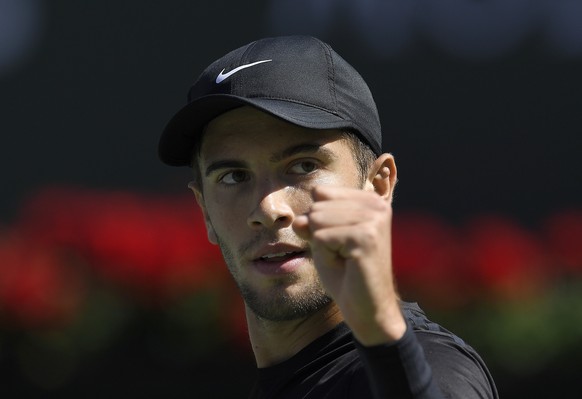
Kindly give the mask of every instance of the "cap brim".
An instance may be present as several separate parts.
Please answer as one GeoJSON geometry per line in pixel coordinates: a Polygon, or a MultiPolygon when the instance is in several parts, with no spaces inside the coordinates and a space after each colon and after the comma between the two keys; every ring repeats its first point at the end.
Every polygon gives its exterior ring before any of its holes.
{"type": "Polygon", "coordinates": [[[172,166],[186,166],[190,165],[194,148],[206,124],[223,113],[245,105],[250,105],[296,125],[307,128],[320,129],[338,129],[357,128],[352,122],[326,110],[299,103],[276,99],[258,98],[246,98],[224,94],[217,94],[203,97],[190,103],[177,112],[166,126],[161,136],[158,149],[160,159],[165,163],[172,166]]]}

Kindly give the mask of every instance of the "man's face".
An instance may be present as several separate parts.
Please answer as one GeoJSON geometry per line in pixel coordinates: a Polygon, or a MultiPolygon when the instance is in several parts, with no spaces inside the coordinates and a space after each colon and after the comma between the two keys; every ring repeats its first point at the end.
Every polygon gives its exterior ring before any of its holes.
{"type": "Polygon", "coordinates": [[[209,123],[202,141],[198,161],[202,190],[197,192],[197,198],[205,213],[209,239],[219,245],[229,269],[250,309],[259,317],[275,321],[290,320],[306,316],[328,305],[331,301],[322,287],[311,257],[309,245],[294,232],[292,224],[296,217],[307,212],[312,204],[311,189],[319,184],[358,188],[362,186],[350,145],[339,130],[314,131],[293,125],[250,107],[242,107],[226,113],[209,123]]]}

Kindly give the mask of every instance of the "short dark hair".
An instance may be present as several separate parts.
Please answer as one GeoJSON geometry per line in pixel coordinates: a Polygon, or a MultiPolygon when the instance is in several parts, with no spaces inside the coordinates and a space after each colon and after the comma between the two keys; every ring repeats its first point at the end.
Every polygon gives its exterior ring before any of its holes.
{"type": "Polygon", "coordinates": [[[377,157],[375,153],[369,145],[361,140],[356,133],[349,131],[343,131],[344,137],[342,138],[347,141],[351,148],[353,156],[357,166],[360,179],[363,185],[368,175],[371,166],[377,157]]]}
{"type": "MultiPolygon", "coordinates": [[[[350,147],[357,167],[360,180],[363,185],[368,175],[369,169],[377,157],[375,153],[369,145],[362,141],[356,133],[349,131],[342,131],[342,134],[340,138],[346,141],[350,147]]],[[[199,151],[200,146],[198,144],[194,149],[192,156],[191,165],[193,172],[193,180],[191,183],[202,192],[202,176],[197,161],[200,154],[199,151]]]]}

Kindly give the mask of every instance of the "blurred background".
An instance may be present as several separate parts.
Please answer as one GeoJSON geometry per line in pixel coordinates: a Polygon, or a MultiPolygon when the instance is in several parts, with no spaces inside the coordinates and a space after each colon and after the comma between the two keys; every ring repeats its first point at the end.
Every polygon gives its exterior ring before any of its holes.
{"type": "Polygon", "coordinates": [[[373,0],[142,1],[0,0],[0,174],[3,186],[0,197],[0,395],[4,398],[246,397],[255,376],[254,361],[248,345],[242,306],[217,250],[207,243],[199,212],[186,187],[191,172],[162,165],[155,154],[158,137],[166,122],[185,101],[187,89],[206,65],[228,51],[263,36],[304,33],[321,37],[360,71],[370,85],[381,113],[385,149],[396,156],[400,180],[395,201],[394,244],[395,269],[404,298],[420,302],[430,315],[477,348],[490,366],[503,398],[576,397],[582,350],[582,111],[582,2],[567,0],[373,0]]]}

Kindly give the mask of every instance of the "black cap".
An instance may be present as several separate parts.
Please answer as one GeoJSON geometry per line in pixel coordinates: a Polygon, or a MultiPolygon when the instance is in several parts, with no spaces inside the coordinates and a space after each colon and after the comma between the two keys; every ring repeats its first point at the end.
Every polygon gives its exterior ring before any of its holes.
{"type": "Polygon", "coordinates": [[[224,112],[245,105],[250,105],[299,126],[316,129],[343,129],[353,131],[379,155],[382,151],[380,122],[376,106],[368,86],[358,72],[342,58],[327,44],[315,38],[306,36],[289,36],[261,39],[230,52],[207,67],[189,91],[187,105],[177,112],[164,129],[159,144],[159,156],[164,163],[174,166],[185,166],[190,165],[194,148],[206,124],[224,112]]]}

